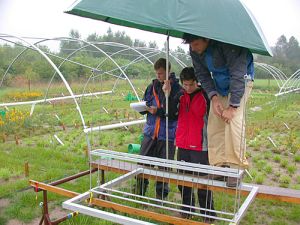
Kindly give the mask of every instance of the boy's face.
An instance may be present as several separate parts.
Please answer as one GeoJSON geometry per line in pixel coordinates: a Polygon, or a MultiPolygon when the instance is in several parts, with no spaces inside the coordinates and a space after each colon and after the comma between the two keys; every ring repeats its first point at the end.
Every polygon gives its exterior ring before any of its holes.
{"type": "Polygon", "coordinates": [[[208,46],[208,44],[209,40],[207,39],[197,39],[195,40],[190,43],[190,48],[191,46],[192,51],[199,53],[197,54],[202,54],[206,49],[208,46]]]}
{"type": "Polygon", "coordinates": [[[183,80],[182,83],[182,85],[186,92],[189,94],[193,93],[198,87],[197,82],[194,80],[183,80]]]}
{"type": "Polygon", "coordinates": [[[156,74],[157,78],[160,82],[164,82],[165,79],[166,81],[166,70],[164,68],[160,68],[156,70],[156,74]]]}

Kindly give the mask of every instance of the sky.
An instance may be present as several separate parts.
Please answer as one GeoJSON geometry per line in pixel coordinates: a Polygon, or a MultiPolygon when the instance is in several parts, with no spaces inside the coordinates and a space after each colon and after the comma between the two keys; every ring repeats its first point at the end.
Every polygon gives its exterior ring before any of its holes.
{"type": "MultiPolygon", "coordinates": [[[[75,0],[0,0],[0,33],[14,35],[24,37],[39,37],[44,38],[67,37],[71,29],[77,29],[81,35],[81,38],[86,38],[89,34],[96,33],[100,35],[104,35],[110,26],[114,32],[119,30],[124,31],[133,39],[136,38],[147,42],[155,40],[161,49],[166,39],[165,35],[154,34],[149,32],[137,30],[132,28],[127,28],[102,22],[63,13],[75,0]]],[[[280,35],[284,34],[288,39],[293,35],[300,43],[300,0],[242,0],[251,11],[260,25],[270,45],[274,46],[280,35]]],[[[170,38],[170,46],[173,50],[179,45],[187,50],[186,45],[181,44],[182,40],[175,38],[170,38]]]]}

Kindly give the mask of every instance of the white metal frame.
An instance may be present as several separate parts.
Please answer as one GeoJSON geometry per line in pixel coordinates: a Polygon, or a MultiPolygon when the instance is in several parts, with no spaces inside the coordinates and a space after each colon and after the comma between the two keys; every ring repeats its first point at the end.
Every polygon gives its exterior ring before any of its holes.
{"type": "Polygon", "coordinates": [[[76,211],[81,213],[87,215],[98,218],[103,219],[120,224],[131,225],[153,225],[153,223],[150,223],[135,219],[129,217],[123,216],[108,212],[98,209],[96,209],[86,206],[79,204],[90,197],[90,192],[86,192],[66,201],[62,204],[63,208],[68,209],[72,211],[76,211]]]}
{"type": "MultiPolygon", "coordinates": [[[[110,160],[120,161],[120,168],[118,169],[126,169],[124,163],[124,168],[122,166],[122,162],[131,163],[133,164],[132,170],[127,173],[94,188],[79,196],[64,202],[63,207],[71,210],[75,210],[88,215],[113,221],[115,214],[113,216],[108,213],[101,210],[98,211],[93,208],[90,212],[87,206],[82,205],[83,202],[92,196],[100,195],[122,200],[124,202],[131,202],[149,206],[160,209],[163,209],[176,212],[187,212],[180,209],[177,209],[176,206],[187,206],[166,200],[160,200],[153,198],[138,195],[118,190],[113,188],[137,176],[150,175],[162,178],[173,179],[180,181],[226,188],[226,182],[208,179],[207,176],[194,178],[196,176],[189,175],[179,176],[173,171],[182,170],[190,171],[212,175],[217,175],[229,177],[234,177],[241,181],[244,171],[239,169],[235,169],[218,167],[171,160],[162,159],[151,157],[111,151],[109,150],[98,149],[90,152],[91,156],[96,157],[92,162],[97,165],[97,163],[102,165],[101,158],[108,163],[104,165],[110,165],[110,160]],[[168,168],[168,170],[160,171],[152,167],[146,167],[139,164],[145,164],[153,166],[168,168]]],[[[188,214],[209,218],[236,224],[240,222],[250,204],[254,199],[258,191],[258,187],[247,185],[245,185],[241,184],[236,188],[232,188],[237,191],[244,190],[250,192],[237,211],[232,212],[220,211],[194,207],[191,208],[204,210],[208,212],[216,212],[218,216],[214,216],[193,212],[188,212],[188,214]]],[[[129,219],[123,218],[117,222],[119,223],[126,224],[133,218],[127,217],[129,219]]],[[[144,222],[140,220],[140,224],[144,224],[144,222]]]]}

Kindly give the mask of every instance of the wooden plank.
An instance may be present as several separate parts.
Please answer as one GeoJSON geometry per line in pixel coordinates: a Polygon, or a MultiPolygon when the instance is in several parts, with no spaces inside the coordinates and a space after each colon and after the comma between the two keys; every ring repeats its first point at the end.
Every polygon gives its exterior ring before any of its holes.
{"type": "Polygon", "coordinates": [[[285,188],[276,187],[272,187],[264,185],[254,185],[256,186],[260,189],[257,190],[259,191],[257,195],[258,198],[274,200],[293,203],[300,204],[300,191],[298,190],[291,189],[285,188]]]}
{"type": "Polygon", "coordinates": [[[47,184],[32,180],[29,181],[30,185],[34,188],[37,188],[49,191],[57,194],[71,198],[75,197],[75,196],[79,195],[79,193],[70,191],[59,187],[53,186],[47,184]]]}
{"type": "MultiPolygon", "coordinates": [[[[102,207],[107,208],[113,209],[120,212],[125,213],[127,213],[131,215],[138,215],[146,218],[153,219],[157,221],[164,222],[176,225],[184,225],[188,224],[193,225],[207,225],[207,223],[203,223],[201,222],[184,219],[177,217],[162,214],[154,212],[121,205],[116,203],[111,202],[96,198],[92,198],[92,204],[102,207]]],[[[32,180],[28,181],[32,187],[37,188],[55,193],[64,196],[72,198],[78,195],[80,194],[69,190],[54,186],[53,186],[36,181],[32,180]]]]}
{"type": "Polygon", "coordinates": [[[166,215],[154,212],[131,207],[118,204],[99,199],[94,198],[93,200],[92,198],[92,204],[103,207],[113,209],[120,212],[127,213],[131,215],[138,215],[147,218],[162,222],[165,222],[170,224],[179,225],[188,225],[186,224],[193,225],[207,225],[207,223],[184,219],[168,215],[166,215]]]}

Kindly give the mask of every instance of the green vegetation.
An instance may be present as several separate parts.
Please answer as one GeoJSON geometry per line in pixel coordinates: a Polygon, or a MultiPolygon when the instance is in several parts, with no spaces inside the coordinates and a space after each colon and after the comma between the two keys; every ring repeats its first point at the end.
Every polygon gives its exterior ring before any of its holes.
{"type": "MultiPolygon", "coordinates": [[[[24,114],[24,119],[19,112],[27,113],[30,107],[20,106],[14,108],[16,116],[14,124],[2,116],[2,122],[8,126],[1,126],[2,144],[0,142],[0,179],[1,185],[0,198],[7,198],[11,199],[10,203],[0,215],[0,221],[8,221],[13,218],[24,222],[28,222],[38,217],[41,211],[38,205],[42,198],[41,193],[37,194],[39,201],[35,201],[36,195],[32,190],[18,193],[17,191],[28,187],[28,179],[49,182],[88,169],[86,153],[87,146],[86,137],[82,130],[81,122],[76,109],[72,101],[65,101],[60,103],[36,105],[33,115],[24,114]],[[27,161],[29,165],[29,177],[24,177],[24,165],[27,161]],[[63,146],[53,137],[55,133],[65,145],[63,146]]],[[[300,100],[296,94],[292,94],[281,99],[275,99],[275,103],[270,107],[266,104],[274,99],[271,93],[265,93],[254,91],[248,107],[247,122],[248,155],[251,166],[249,172],[253,178],[253,182],[247,175],[244,182],[292,188],[299,188],[299,149],[291,151],[291,147],[300,145],[299,126],[297,122],[299,109],[294,106],[300,104],[300,100]],[[256,105],[262,106],[262,111],[252,112],[250,108],[256,105]],[[270,135],[279,147],[275,148],[268,139],[270,135]],[[289,132],[283,124],[283,121],[293,128],[289,132]]],[[[125,83],[120,83],[118,88],[114,95],[106,95],[100,96],[101,102],[97,99],[88,96],[80,101],[80,106],[87,124],[95,126],[141,118],[141,116],[128,108],[129,102],[125,100],[125,96],[129,93],[125,83]],[[106,108],[109,113],[105,113],[102,107],[106,108]]],[[[142,125],[120,129],[110,130],[88,134],[93,148],[113,149],[126,152],[128,143],[140,143],[139,137],[142,130],[142,125]]],[[[274,216],[284,206],[292,213],[285,214],[290,224],[299,224],[299,218],[296,213],[300,210],[298,205],[256,200],[247,213],[241,224],[259,224],[263,216],[253,216],[258,209],[267,206],[264,210],[266,214],[272,215],[270,225],[281,220],[281,216],[274,216]]],[[[85,177],[61,186],[78,192],[84,192],[89,189],[89,178],[85,177]]],[[[67,221],[62,224],[112,224],[107,222],[103,222],[91,217],[81,215],[76,218],[67,221]]],[[[65,198],[49,193],[50,210],[60,206],[65,198]]],[[[134,84],[145,89],[145,82],[141,80],[133,80],[134,84]]],[[[61,92],[61,87],[54,85],[49,92],[53,93],[61,92]]],[[[9,89],[6,89],[4,94],[0,92],[2,97],[8,99],[9,89]]],[[[220,197],[216,192],[215,197],[216,205],[220,197]]],[[[79,84],[73,83],[75,89],[79,88],[79,84]]],[[[178,192],[175,185],[171,192],[178,192]]],[[[108,87],[111,81],[105,81],[108,87]]]]}
{"type": "Polygon", "coordinates": [[[5,181],[9,180],[10,175],[11,177],[11,172],[6,168],[0,168],[0,179],[3,179],[5,181]]]}
{"type": "MultiPolygon", "coordinates": [[[[9,107],[9,111],[2,107],[0,113],[0,199],[9,199],[8,205],[0,209],[0,225],[4,224],[13,219],[26,223],[35,219],[41,215],[41,209],[38,202],[42,201],[41,193],[36,194],[32,189],[26,190],[29,186],[28,180],[32,179],[47,183],[88,169],[87,142],[87,136],[93,149],[100,148],[126,152],[128,143],[139,143],[143,125],[133,126],[111,130],[99,131],[86,135],[83,131],[83,124],[73,99],[69,100],[55,101],[40,104],[9,107]],[[25,177],[24,164],[29,163],[29,177],[25,177]]],[[[249,172],[253,179],[246,175],[243,182],[245,182],[296,189],[300,190],[300,128],[299,123],[300,102],[299,93],[292,93],[286,96],[274,97],[274,93],[278,90],[276,81],[268,77],[264,77],[260,71],[255,82],[255,86],[248,104],[246,119],[247,155],[250,165],[249,172]],[[273,140],[276,146],[272,144],[269,138],[273,140]],[[260,110],[253,110],[258,106],[260,110]],[[289,129],[284,124],[288,125],[289,129]]],[[[71,63],[66,62],[61,69],[71,86],[73,92],[77,94],[111,90],[117,84],[113,94],[84,97],[77,100],[84,118],[85,126],[90,127],[130,121],[144,117],[129,108],[130,100],[135,101],[127,96],[135,96],[127,81],[120,80],[116,83],[107,74],[93,77],[84,89],[84,85],[91,74],[90,70],[71,63]]],[[[43,60],[38,54],[32,51],[28,51],[13,65],[0,90],[0,102],[7,102],[25,101],[42,99],[46,96],[50,98],[69,95],[68,91],[56,74],[47,92],[48,82],[55,72],[43,60]]],[[[256,199],[240,224],[287,224],[293,225],[300,224],[300,206],[295,204],[289,204],[256,199]]],[[[127,68],[127,72],[137,90],[138,96],[141,98],[146,87],[154,76],[152,66],[144,60],[127,68]]],[[[84,51],[75,55],[71,60],[95,67],[102,61],[101,68],[105,71],[109,71],[115,68],[114,64],[93,51],[84,51]]],[[[146,46],[142,41],[131,41],[125,33],[113,33],[109,30],[107,35],[99,36],[95,34],[89,36],[88,41],[100,41],[111,40],[134,46],[146,46]]],[[[0,74],[5,71],[10,62],[22,49],[17,45],[0,45],[0,74]]],[[[87,176],[60,186],[81,193],[89,189],[89,177],[87,176]]],[[[61,223],[66,225],[85,224],[113,224],[93,218],[81,215],[61,223]]],[[[65,198],[49,192],[50,211],[60,207],[65,198]]],[[[81,46],[73,42],[62,41],[58,55],[63,56],[69,53],[68,49],[77,48],[81,46]]],[[[280,53],[278,48],[272,65],[284,65],[285,59],[279,59],[280,53]]],[[[222,193],[215,192],[215,202],[217,207],[221,207],[223,198],[222,193]]],[[[129,56],[122,58],[114,58],[121,65],[127,65],[131,60],[129,56]]],[[[289,75],[293,72],[294,62],[290,62],[283,70],[289,75]]],[[[172,197],[180,199],[176,185],[171,185],[172,197]]],[[[53,61],[58,65],[62,63],[60,59],[53,57],[53,61]]],[[[174,63],[173,69],[178,74],[180,67],[174,63]]],[[[71,36],[76,37],[81,36],[73,30],[71,36]]],[[[107,173],[110,179],[114,178],[117,174],[107,173]]],[[[93,177],[93,185],[96,185],[97,173],[93,177]]],[[[115,52],[117,48],[108,48],[104,50],[115,52]]],[[[233,197],[225,200],[234,204],[233,197]]],[[[257,57],[263,61],[269,59],[257,57]]],[[[154,196],[154,190],[148,194],[154,196]]],[[[181,61],[189,63],[186,58],[181,61]]],[[[152,181],[150,190],[154,189],[152,181]]],[[[155,48],[155,43],[150,44],[155,48]]],[[[45,47],[46,52],[51,52],[45,47]]],[[[120,71],[115,74],[119,75],[120,71]]]]}

